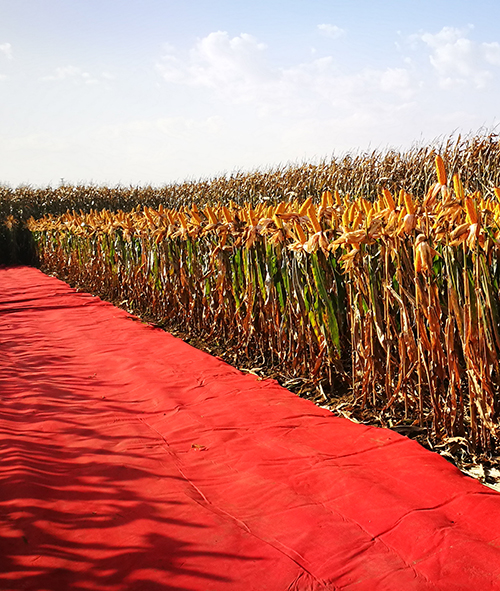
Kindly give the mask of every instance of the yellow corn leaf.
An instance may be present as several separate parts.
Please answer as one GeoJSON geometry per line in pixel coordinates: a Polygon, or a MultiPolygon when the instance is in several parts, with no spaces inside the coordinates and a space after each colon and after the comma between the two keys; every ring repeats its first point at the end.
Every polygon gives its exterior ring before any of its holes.
{"type": "Polygon", "coordinates": [[[358,245],[366,236],[365,230],[358,230],[356,231],[346,232],[340,236],[340,237],[333,241],[334,244],[347,244],[358,245]]]}
{"type": "Polygon", "coordinates": [[[413,214],[406,214],[403,219],[403,225],[402,227],[405,233],[409,234],[410,233],[415,229],[417,223],[417,219],[415,215],[413,214]]]}
{"type": "Polygon", "coordinates": [[[470,225],[469,223],[464,223],[459,226],[453,230],[450,234],[450,239],[452,240],[456,240],[467,233],[469,231],[470,225]]]}
{"type": "Polygon", "coordinates": [[[430,352],[432,349],[431,344],[428,338],[427,331],[423,320],[421,316],[419,316],[418,321],[419,331],[419,335],[420,341],[423,346],[426,350],[430,352]]]}
{"type": "Polygon", "coordinates": [[[416,273],[420,273],[424,271],[432,271],[433,258],[437,253],[428,243],[423,234],[420,234],[417,238],[415,244],[415,257],[414,261],[416,273]]]}

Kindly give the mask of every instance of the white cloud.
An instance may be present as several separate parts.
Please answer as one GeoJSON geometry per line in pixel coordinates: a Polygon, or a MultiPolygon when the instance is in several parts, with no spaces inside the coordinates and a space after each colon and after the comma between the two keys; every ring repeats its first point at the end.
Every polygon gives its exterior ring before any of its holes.
{"type": "MultiPolygon", "coordinates": [[[[32,93],[23,91],[16,108],[25,109],[27,114],[2,135],[0,160],[16,182],[68,179],[107,182],[152,182],[160,184],[169,180],[216,175],[228,171],[310,160],[349,150],[409,146],[419,138],[433,139],[459,129],[466,132],[498,123],[496,99],[500,90],[500,77],[495,75],[500,64],[500,43],[475,41],[469,31],[447,27],[434,34],[422,32],[411,38],[411,49],[400,40],[400,48],[379,65],[354,67],[343,51],[326,54],[324,42],[316,55],[310,55],[306,46],[300,59],[293,60],[294,51],[286,54],[284,62],[275,61],[285,53],[265,46],[259,39],[244,33],[235,37],[219,30],[201,38],[188,49],[164,45],[153,73],[146,61],[139,85],[131,69],[128,81],[123,75],[110,85],[113,75],[100,66],[70,65],[46,71],[45,84],[38,84],[32,93]],[[447,86],[462,84],[459,92],[448,93],[447,86]],[[30,178],[26,179],[26,161],[30,162],[30,178]],[[31,107],[34,95],[39,113],[31,107]],[[481,91],[480,84],[488,85],[488,92],[481,91]]],[[[326,30],[316,29],[316,35],[326,34],[326,30]]]]}
{"type": "Polygon", "coordinates": [[[43,151],[45,152],[58,153],[63,152],[68,149],[69,144],[66,140],[53,134],[48,134],[32,133],[13,138],[7,142],[6,148],[13,152],[20,151],[39,152],[43,151]]]}
{"type": "Polygon", "coordinates": [[[413,41],[419,40],[425,44],[430,51],[429,60],[438,75],[440,84],[444,89],[453,86],[464,86],[471,83],[478,89],[484,88],[494,76],[491,67],[500,66],[500,44],[496,42],[490,43],[479,43],[467,38],[468,30],[449,27],[445,27],[435,34],[423,33],[411,37],[413,41]]]}
{"type": "Polygon", "coordinates": [[[222,118],[218,116],[213,116],[202,120],[198,120],[191,118],[175,117],[163,118],[156,120],[155,125],[160,132],[169,136],[181,139],[184,138],[186,133],[202,134],[216,134],[221,130],[222,118]]]}
{"type": "Polygon", "coordinates": [[[482,46],[484,53],[485,60],[489,63],[496,66],[500,66],[500,44],[497,42],[490,43],[483,43],[482,46]]]}
{"type": "Polygon", "coordinates": [[[217,32],[199,40],[193,49],[184,57],[178,55],[173,48],[169,48],[167,53],[157,65],[158,70],[166,82],[187,86],[197,86],[215,92],[218,98],[228,104],[249,104],[263,117],[272,115],[276,116],[309,117],[323,109],[345,110],[350,113],[357,105],[370,110],[370,103],[377,103],[379,93],[384,93],[382,100],[392,106],[392,101],[408,100],[414,92],[415,84],[409,71],[403,68],[369,69],[360,72],[343,73],[332,56],[318,58],[286,68],[274,67],[266,58],[265,46],[249,35],[244,34],[231,39],[226,32],[217,32]]]}
{"type": "Polygon", "coordinates": [[[10,43],[2,43],[4,44],[0,44],[0,53],[3,53],[7,58],[8,59],[13,59],[12,47],[10,43]]]}
{"type": "Polygon", "coordinates": [[[172,139],[185,140],[187,134],[192,134],[193,138],[200,135],[215,134],[220,131],[222,119],[216,116],[210,117],[204,119],[191,117],[176,116],[174,117],[166,117],[154,119],[135,119],[122,124],[107,125],[102,128],[103,136],[111,138],[138,137],[144,135],[159,134],[159,136],[167,136],[172,139]]]}
{"type": "MultiPolygon", "coordinates": [[[[304,61],[285,66],[271,60],[271,54],[259,40],[247,34],[232,38],[227,33],[217,32],[197,41],[190,51],[182,53],[170,46],[156,68],[166,85],[180,87],[171,94],[181,93],[190,98],[189,103],[194,112],[202,106],[204,115],[219,115],[220,121],[213,135],[213,158],[231,146],[232,156],[225,161],[241,162],[245,167],[325,154],[334,148],[338,150],[349,149],[354,143],[360,146],[408,145],[424,135],[431,139],[459,128],[469,130],[491,124],[485,118],[491,98],[484,93],[479,93],[474,82],[481,83],[480,77],[454,96],[453,109],[449,106],[449,95],[445,92],[446,78],[458,79],[457,64],[466,63],[472,50],[462,39],[470,41],[466,33],[454,29],[444,29],[438,36],[421,33],[412,39],[416,53],[409,58],[400,52],[384,65],[354,69],[343,63],[343,55],[337,53],[321,57],[304,55],[304,61]],[[442,90],[436,82],[435,72],[440,77],[442,90]],[[479,104],[487,107],[482,113],[479,104]]],[[[474,51],[478,48],[483,70],[494,70],[499,49],[495,43],[472,43],[474,51]]],[[[190,136],[186,123],[168,121],[166,126],[183,146],[183,135],[190,136]]],[[[463,76],[473,76],[473,70],[465,69],[463,76]]]]}
{"type": "Polygon", "coordinates": [[[333,39],[337,39],[345,35],[345,30],[335,25],[329,24],[319,24],[317,27],[321,34],[328,37],[333,39]]]}
{"type": "Polygon", "coordinates": [[[54,74],[40,78],[44,81],[51,81],[70,80],[77,83],[91,84],[95,84],[98,82],[98,78],[92,77],[89,73],[84,71],[78,67],[70,65],[56,68],[54,74]]]}
{"type": "Polygon", "coordinates": [[[396,94],[402,98],[409,99],[414,95],[417,85],[408,69],[402,68],[388,68],[380,74],[380,87],[382,91],[396,94]]]}
{"type": "Polygon", "coordinates": [[[218,89],[224,91],[228,86],[237,91],[238,96],[243,97],[247,89],[261,83],[266,79],[271,79],[272,73],[268,69],[263,57],[266,47],[263,43],[259,43],[253,36],[244,33],[231,39],[227,32],[218,31],[211,33],[206,37],[198,41],[185,60],[178,57],[174,49],[170,47],[156,67],[167,82],[171,82],[218,89]]]}

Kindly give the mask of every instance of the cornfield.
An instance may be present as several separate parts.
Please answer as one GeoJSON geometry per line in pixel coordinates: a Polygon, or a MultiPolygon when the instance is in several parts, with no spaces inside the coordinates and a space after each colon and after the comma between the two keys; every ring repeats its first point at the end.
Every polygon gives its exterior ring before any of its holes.
{"type": "Polygon", "coordinates": [[[359,406],[402,412],[406,420],[429,428],[437,439],[466,436],[476,450],[492,450],[498,437],[500,326],[498,297],[500,282],[499,248],[500,188],[494,188],[489,195],[465,192],[458,173],[448,184],[443,159],[435,156],[437,180],[419,200],[403,189],[396,196],[384,187],[375,200],[342,197],[338,191],[324,190],[319,204],[294,199],[274,205],[242,203],[166,208],[139,207],[127,213],[103,210],[29,219],[28,227],[34,236],[42,267],[129,302],[142,313],[164,321],[185,325],[265,363],[282,366],[289,377],[307,375],[326,393],[334,392],[340,382],[348,382],[359,406]]]}
{"type": "Polygon", "coordinates": [[[188,326],[191,333],[223,343],[225,348],[260,365],[275,368],[287,385],[307,378],[327,401],[347,389],[356,405],[422,428],[435,441],[464,438],[476,452],[494,452],[499,436],[500,274],[499,255],[500,179],[500,142],[491,134],[415,149],[403,154],[392,152],[349,156],[327,163],[244,174],[158,188],[60,187],[56,189],[0,188],[0,252],[4,261],[36,259],[42,268],[115,301],[125,301],[137,312],[167,326],[188,326]]]}
{"type": "Polygon", "coordinates": [[[14,189],[0,185],[0,221],[13,214],[18,220],[26,220],[31,216],[37,218],[47,214],[60,215],[68,211],[82,211],[87,213],[91,210],[130,211],[140,204],[157,209],[160,204],[168,208],[178,208],[180,204],[193,203],[199,206],[233,202],[237,204],[248,202],[254,205],[263,202],[277,204],[284,199],[305,200],[310,196],[319,201],[322,191],[337,189],[341,195],[356,195],[374,201],[382,185],[392,192],[397,192],[402,187],[415,196],[425,194],[432,182],[435,154],[440,153],[448,171],[460,172],[463,184],[469,190],[487,193],[495,186],[500,186],[500,143],[496,134],[491,134],[437,141],[430,145],[417,146],[405,152],[388,151],[350,154],[317,164],[289,165],[266,171],[238,172],[218,178],[173,184],[160,187],[115,187],[63,185],[59,187],[35,188],[25,185],[14,189]]]}

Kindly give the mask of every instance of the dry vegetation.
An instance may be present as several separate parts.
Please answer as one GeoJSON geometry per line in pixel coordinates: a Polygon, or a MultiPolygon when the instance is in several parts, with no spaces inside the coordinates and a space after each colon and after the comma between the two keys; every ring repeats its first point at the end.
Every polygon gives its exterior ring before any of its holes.
{"type": "Polygon", "coordinates": [[[342,395],[341,412],[377,420],[406,432],[419,432],[435,445],[450,445],[471,451],[495,453],[499,436],[500,276],[500,146],[496,135],[450,140],[404,153],[377,153],[349,156],[327,163],[245,174],[158,188],[61,187],[57,189],[5,189],[0,197],[6,240],[22,228],[26,218],[42,267],[128,306],[163,325],[189,331],[190,336],[224,344],[226,354],[250,368],[274,372],[288,387],[302,392],[314,390],[326,405],[342,395]]]}
{"type": "Polygon", "coordinates": [[[49,213],[57,215],[73,210],[87,213],[92,210],[130,211],[139,205],[157,208],[160,204],[167,208],[178,208],[180,204],[213,205],[232,201],[237,204],[248,202],[254,205],[262,201],[276,204],[286,199],[297,198],[302,201],[311,196],[317,201],[324,190],[338,190],[342,196],[362,197],[375,200],[382,186],[396,193],[402,188],[413,195],[424,195],[433,181],[434,157],[439,152],[449,174],[459,173],[466,190],[487,192],[500,184],[500,145],[496,133],[437,141],[432,145],[414,147],[406,152],[393,151],[350,154],[318,164],[291,165],[267,171],[240,172],[218,178],[167,185],[163,187],[136,187],[66,186],[38,189],[27,186],[15,188],[0,187],[0,220],[13,213],[18,219],[27,219],[31,216],[38,217],[49,213]]]}

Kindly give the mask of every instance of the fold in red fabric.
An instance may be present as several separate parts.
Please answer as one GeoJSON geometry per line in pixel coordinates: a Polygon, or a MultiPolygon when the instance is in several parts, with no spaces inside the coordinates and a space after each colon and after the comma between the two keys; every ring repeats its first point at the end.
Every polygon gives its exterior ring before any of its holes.
{"type": "Polygon", "coordinates": [[[29,267],[0,269],[0,588],[4,590],[63,591],[257,590],[261,591],[500,590],[500,494],[463,475],[444,459],[395,432],[352,423],[295,396],[272,381],[259,381],[110,305],[29,267]]]}

